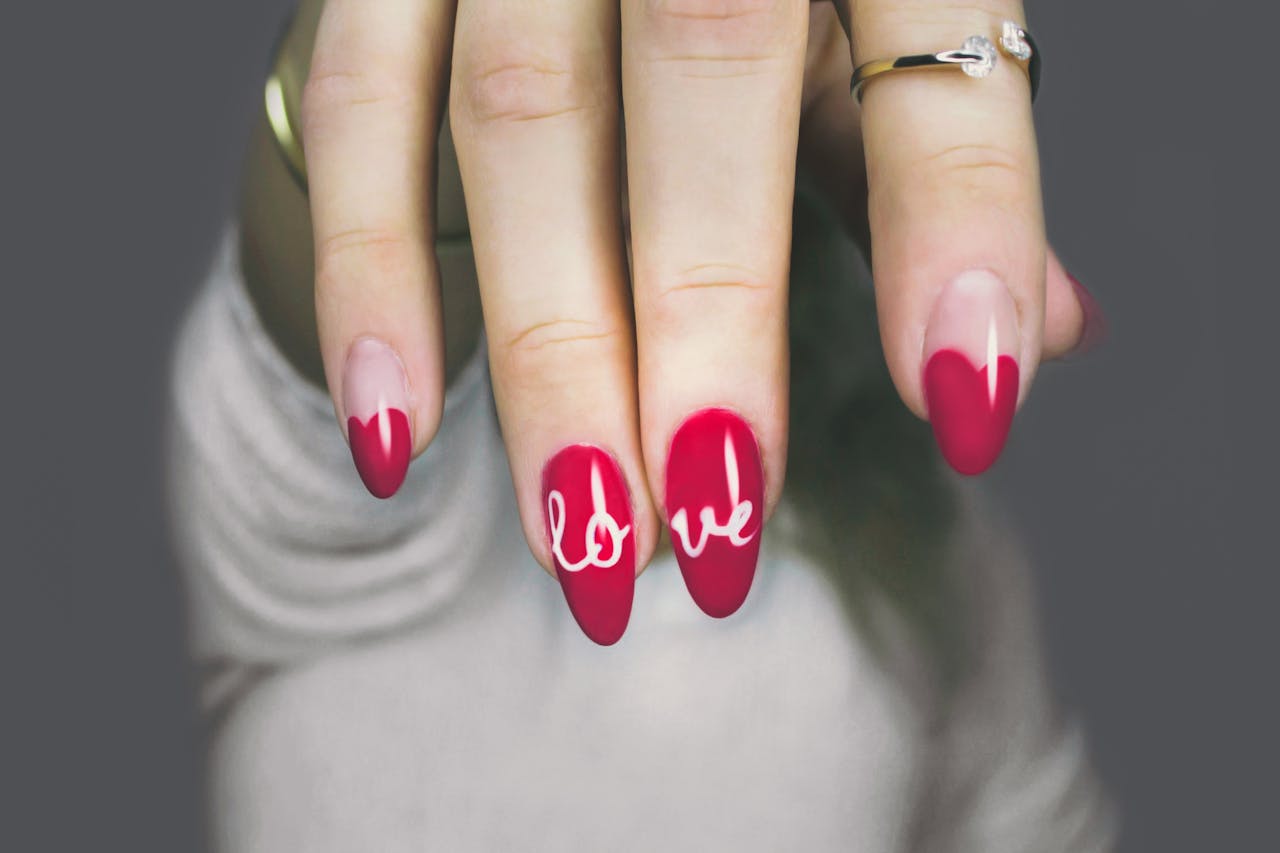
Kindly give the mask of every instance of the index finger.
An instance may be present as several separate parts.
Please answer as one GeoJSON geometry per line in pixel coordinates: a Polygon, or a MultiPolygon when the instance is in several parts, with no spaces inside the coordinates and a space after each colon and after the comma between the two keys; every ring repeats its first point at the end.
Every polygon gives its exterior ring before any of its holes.
{"type": "Polygon", "coordinates": [[[432,200],[436,146],[453,26],[453,4],[418,0],[370,3],[359,0],[328,0],[319,24],[309,76],[303,92],[302,117],[316,258],[316,305],[321,354],[330,391],[362,479],[374,495],[387,498],[399,488],[411,455],[423,450],[437,429],[443,405],[444,362],[432,200]]]}

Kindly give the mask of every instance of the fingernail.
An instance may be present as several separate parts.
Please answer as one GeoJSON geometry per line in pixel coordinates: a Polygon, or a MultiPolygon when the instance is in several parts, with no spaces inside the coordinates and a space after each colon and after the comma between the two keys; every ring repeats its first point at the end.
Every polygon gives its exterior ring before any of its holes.
{"type": "Polygon", "coordinates": [[[616,643],[625,632],[631,612],[635,579],[635,540],[630,497],[622,471],[611,455],[592,445],[572,445],[561,450],[543,467],[542,486],[546,528],[556,571],[570,610],[584,633],[594,642],[607,646],[616,643]]]}
{"type": "Polygon", "coordinates": [[[1109,325],[1100,306],[1092,295],[1081,282],[1068,272],[1067,277],[1071,284],[1082,309],[1084,317],[1083,327],[1080,339],[1069,354],[1071,356],[1080,356],[1100,346],[1107,338],[1109,325]]]}
{"type": "Polygon", "coordinates": [[[1015,410],[1019,387],[1017,311],[1007,286],[989,271],[970,271],[952,281],[938,298],[926,332],[923,383],[930,422],[943,456],[955,470],[966,475],[979,475],[993,464],[1003,449],[1015,410]]]}
{"type": "Polygon", "coordinates": [[[378,339],[362,338],[352,345],[345,365],[343,383],[344,410],[347,416],[348,438],[355,465],[368,491],[378,498],[388,498],[398,490],[404,479],[410,459],[412,442],[408,411],[407,383],[403,367],[394,350],[378,339]]]}
{"type": "Polygon", "coordinates": [[[701,410],[684,421],[673,436],[667,460],[665,505],[674,552],[693,601],[708,615],[721,619],[737,612],[750,590],[758,560],[763,512],[764,478],[758,444],[752,430],[741,417],[723,408],[701,410]]]}

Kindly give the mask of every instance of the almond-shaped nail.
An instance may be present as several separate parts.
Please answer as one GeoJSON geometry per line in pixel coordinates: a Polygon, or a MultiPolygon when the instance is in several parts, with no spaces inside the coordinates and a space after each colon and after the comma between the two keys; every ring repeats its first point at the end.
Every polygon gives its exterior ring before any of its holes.
{"type": "Polygon", "coordinates": [[[634,593],[636,560],[632,510],[629,492],[622,471],[612,456],[597,446],[573,444],[559,451],[544,467],[542,481],[544,516],[553,562],[571,613],[585,634],[598,645],[612,645],[622,637],[629,621],[634,593]]]}
{"type": "Polygon", "coordinates": [[[724,618],[739,610],[753,583],[759,552],[763,515],[764,477],[758,443],[752,430],[742,418],[727,409],[712,408],[700,411],[683,422],[673,436],[667,460],[665,506],[674,551],[688,590],[698,607],[712,617],[724,618]]]}
{"type": "Polygon", "coordinates": [[[1004,447],[1016,407],[1019,388],[1019,341],[1016,307],[1005,283],[988,271],[971,271],[958,276],[943,290],[933,310],[925,336],[923,383],[929,419],[943,456],[954,469],[965,475],[978,475],[992,466],[1004,447]]]}
{"type": "Polygon", "coordinates": [[[1101,345],[1108,338],[1109,326],[1105,315],[1095,298],[1074,275],[1067,273],[1067,277],[1080,304],[1084,319],[1080,339],[1068,355],[1073,357],[1083,355],[1101,345]]]}
{"type": "Polygon", "coordinates": [[[406,375],[401,362],[394,350],[382,341],[372,338],[362,338],[351,346],[344,369],[343,386],[344,411],[347,417],[348,437],[355,466],[368,491],[378,498],[389,498],[399,489],[405,477],[411,455],[412,444],[406,375]]]}

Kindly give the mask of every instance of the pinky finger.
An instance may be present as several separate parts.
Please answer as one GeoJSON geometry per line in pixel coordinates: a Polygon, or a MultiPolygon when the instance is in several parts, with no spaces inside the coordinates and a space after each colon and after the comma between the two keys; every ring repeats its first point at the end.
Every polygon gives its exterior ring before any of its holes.
{"type": "Polygon", "coordinates": [[[1107,338],[1108,324],[1100,306],[1083,284],[1065,269],[1055,252],[1050,250],[1047,255],[1045,332],[1043,354],[1044,360],[1057,359],[1081,355],[1099,346],[1107,338]]]}

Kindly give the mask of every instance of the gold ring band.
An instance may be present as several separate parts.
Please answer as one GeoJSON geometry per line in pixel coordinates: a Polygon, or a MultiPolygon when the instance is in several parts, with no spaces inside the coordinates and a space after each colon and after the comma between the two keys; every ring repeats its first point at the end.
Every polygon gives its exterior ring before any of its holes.
{"type": "Polygon", "coordinates": [[[278,39],[272,53],[272,62],[264,87],[264,103],[268,124],[275,144],[291,175],[305,194],[308,189],[308,183],[305,158],[301,140],[294,130],[296,123],[291,114],[286,92],[285,78],[292,74],[292,67],[283,61],[283,38],[289,27],[288,20],[278,39]]]}
{"type": "Polygon", "coordinates": [[[957,69],[974,78],[985,78],[995,69],[1001,51],[1025,69],[1029,77],[1032,101],[1037,97],[1040,80],[1041,56],[1037,44],[1025,28],[1013,21],[1003,21],[998,48],[991,40],[983,36],[972,36],[957,50],[870,61],[858,66],[851,79],[850,92],[861,102],[865,84],[878,77],[901,71],[923,69],[957,69]]]}

